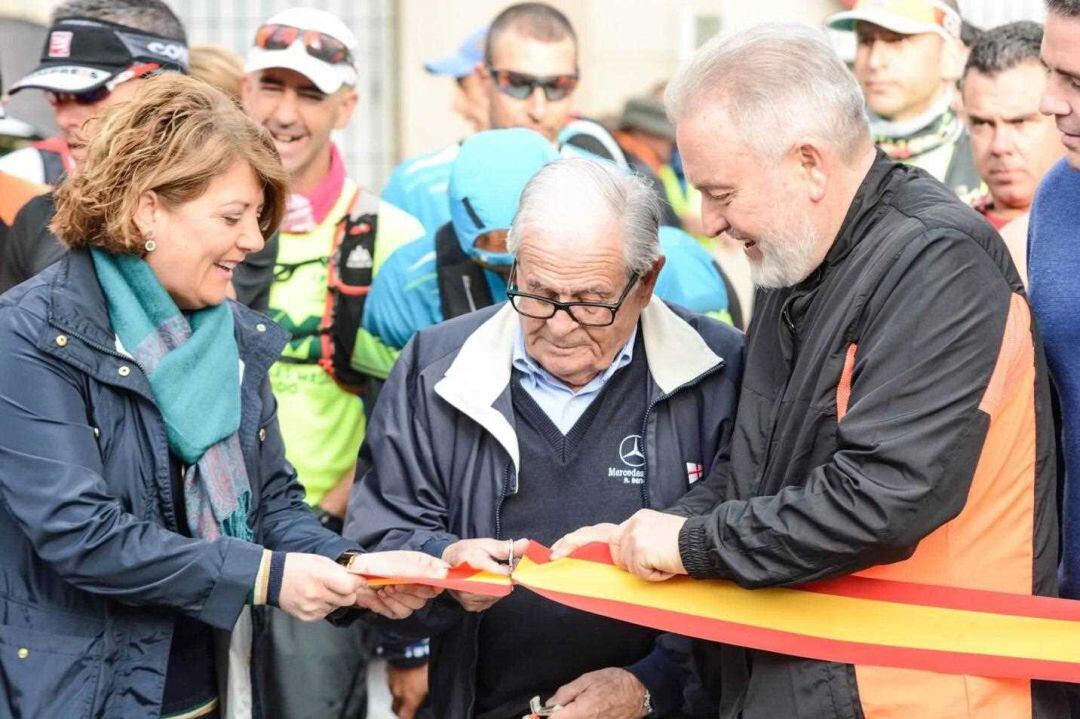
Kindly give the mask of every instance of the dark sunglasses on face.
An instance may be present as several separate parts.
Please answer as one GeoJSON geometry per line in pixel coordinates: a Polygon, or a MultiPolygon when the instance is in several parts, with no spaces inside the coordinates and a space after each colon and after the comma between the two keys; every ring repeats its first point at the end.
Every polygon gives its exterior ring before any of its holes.
{"type": "Polygon", "coordinates": [[[72,102],[81,106],[93,105],[103,101],[121,84],[130,80],[143,78],[158,73],[161,68],[157,63],[143,63],[132,67],[126,70],[96,89],[78,93],[45,91],[45,96],[48,103],[55,108],[72,102]]]}
{"type": "Polygon", "coordinates": [[[107,86],[103,86],[87,92],[77,93],[46,91],[45,94],[46,100],[55,108],[72,102],[81,106],[92,105],[102,101],[111,94],[111,90],[107,86]]]}
{"type": "Polygon", "coordinates": [[[563,75],[539,76],[507,70],[493,68],[489,66],[488,70],[494,79],[496,85],[501,92],[516,99],[524,100],[531,96],[537,87],[542,89],[547,100],[552,102],[564,99],[574,91],[578,83],[578,77],[577,73],[563,75]]]}
{"type": "Polygon", "coordinates": [[[267,50],[285,50],[301,37],[307,54],[321,61],[334,65],[352,62],[351,55],[344,43],[327,34],[312,30],[305,30],[285,25],[271,24],[260,27],[256,34],[255,46],[267,50]]]}

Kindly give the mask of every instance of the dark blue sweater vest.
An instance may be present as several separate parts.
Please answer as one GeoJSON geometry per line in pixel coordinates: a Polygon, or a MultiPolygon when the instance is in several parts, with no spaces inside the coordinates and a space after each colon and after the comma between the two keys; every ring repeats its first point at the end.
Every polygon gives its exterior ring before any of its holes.
{"type": "MultiPolygon", "coordinates": [[[[568,532],[585,525],[607,522],[620,523],[642,507],[642,484],[646,475],[641,435],[648,395],[648,368],[639,333],[632,363],[616,372],[568,434],[564,436],[520,384],[516,373],[511,386],[521,461],[518,493],[505,499],[501,507],[502,538],[530,538],[549,545],[568,532]]],[[[483,719],[518,719],[527,713],[529,699],[536,694],[546,700],[556,689],[585,673],[607,667],[624,667],[640,660],[651,652],[657,632],[554,604],[520,587],[485,613],[481,626],[477,684],[477,716],[483,719]]]]}

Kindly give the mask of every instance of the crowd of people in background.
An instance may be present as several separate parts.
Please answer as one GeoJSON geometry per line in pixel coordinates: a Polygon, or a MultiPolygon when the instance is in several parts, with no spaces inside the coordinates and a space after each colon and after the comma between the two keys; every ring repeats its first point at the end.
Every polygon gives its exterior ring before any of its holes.
{"type": "Polygon", "coordinates": [[[0,658],[0,716],[359,718],[388,710],[368,704],[367,667],[385,661],[394,717],[519,719],[538,695],[564,717],[1080,717],[1080,694],[1065,686],[830,663],[696,641],[514,594],[502,599],[413,585],[375,589],[361,573],[438,577],[461,564],[508,575],[530,538],[555,547],[555,557],[593,540],[608,543],[621,567],[654,581],[685,574],[763,588],[849,575],[1080,600],[1080,251],[1080,1],[1047,0],[1047,19],[979,29],[963,19],[955,0],[859,0],[824,25],[855,35],[853,63],[843,64],[821,28],[774,23],[708,42],[667,82],[642,89],[610,118],[580,117],[574,97],[583,76],[577,31],[561,11],[540,1],[511,4],[425,70],[454,81],[453,109],[473,132],[399,163],[380,189],[350,177],[334,133],[350,125],[359,103],[355,31],[329,12],[298,6],[259,20],[243,58],[217,46],[195,45],[163,0],[67,0],[56,6],[36,70],[2,82],[3,93],[42,92],[60,131],[0,156],[0,536],[0,647],[17,647],[17,659],[0,658]]]}

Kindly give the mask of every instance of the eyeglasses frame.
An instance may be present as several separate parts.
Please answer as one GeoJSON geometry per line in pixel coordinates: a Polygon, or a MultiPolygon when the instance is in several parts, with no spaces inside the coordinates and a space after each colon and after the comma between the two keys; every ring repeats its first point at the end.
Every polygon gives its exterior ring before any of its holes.
{"type": "Polygon", "coordinates": [[[634,285],[641,279],[641,274],[636,272],[632,274],[627,284],[622,291],[615,303],[587,302],[582,301],[574,302],[563,302],[520,291],[515,287],[517,260],[512,265],[508,281],[507,295],[511,305],[518,314],[532,319],[547,320],[553,318],[560,310],[566,312],[575,322],[584,327],[607,327],[613,325],[618,311],[624,303],[634,285]],[[576,306],[601,308],[609,310],[611,314],[609,322],[602,324],[582,322],[573,313],[571,309],[576,306]],[[513,300],[517,297],[521,297],[538,301],[551,305],[555,309],[546,317],[539,317],[522,312],[513,300]]]}

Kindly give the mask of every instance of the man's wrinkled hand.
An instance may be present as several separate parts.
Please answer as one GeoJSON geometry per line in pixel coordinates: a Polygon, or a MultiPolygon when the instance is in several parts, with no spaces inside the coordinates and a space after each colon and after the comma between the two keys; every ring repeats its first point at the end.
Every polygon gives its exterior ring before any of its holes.
{"type": "Polygon", "coordinates": [[[590,672],[559,688],[547,702],[548,706],[560,705],[564,708],[556,713],[559,719],[639,719],[646,716],[644,708],[646,688],[631,672],[621,668],[607,668],[590,672]]]}
{"type": "Polygon", "coordinates": [[[388,668],[388,685],[392,700],[392,711],[398,719],[413,719],[428,693],[428,663],[416,667],[398,668],[391,664],[388,668]]]}
{"type": "Polygon", "coordinates": [[[620,525],[620,531],[617,540],[611,544],[613,560],[617,565],[641,578],[652,581],[662,581],[677,575],[687,573],[682,561],[679,549],[679,534],[687,518],[651,510],[640,510],[620,525]]]}
{"type": "MultiPolygon", "coordinates": [[[[443,552],[442,559],[452,567],[467,565],[477,569],[509,577],[511,570],[509,563],[510,555],[510,544],[507,540],[485,539],[465,539],[450,545],[443,552]]],[[[483,611],[494,605],[501,598],[452,590],[449,592],[466,611],[475,612],[483,611]]],[[[515,558],[522,556],[528,547],[528,539],[519,539],[513,543],[513,554],[515,558]]]]}

